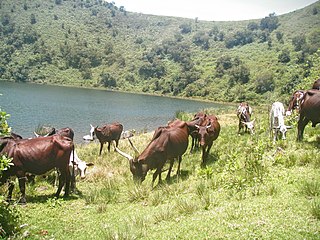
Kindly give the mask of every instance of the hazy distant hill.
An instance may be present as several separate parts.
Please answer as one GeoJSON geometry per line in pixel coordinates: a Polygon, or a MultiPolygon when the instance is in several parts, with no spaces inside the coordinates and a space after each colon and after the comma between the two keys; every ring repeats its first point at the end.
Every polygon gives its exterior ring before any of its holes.
{"type": "Polygon", "coordinates": [[[303,9],[279,16],[272,13],[264,18],[255,20],[226,22],[213,22],[171,17],[155,16],[126,12],[125,7],[118,7],[113,4],[99,0],[29,0],[21,1],[1,0],[0,5],[0,79],[16,81],[100,87],[119,90],[162,94],[174,96],[193,97],[222,101],[240,101],[245,100],[254,102],[285,98],[296,88],[309,86],[312,81],[319,77],[320,17],[320,5],[319,1],[303,9]]]}

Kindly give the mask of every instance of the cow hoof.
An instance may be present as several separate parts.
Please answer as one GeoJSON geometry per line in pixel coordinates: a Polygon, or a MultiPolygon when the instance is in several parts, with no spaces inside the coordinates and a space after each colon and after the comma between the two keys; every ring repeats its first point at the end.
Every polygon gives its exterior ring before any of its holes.
{"type": "Polygon", "coordinates": [[[26,199],[24,198],[20,198],[19,202],[17,203],[20,205],[25,205],[26,203],[26,199]]]}

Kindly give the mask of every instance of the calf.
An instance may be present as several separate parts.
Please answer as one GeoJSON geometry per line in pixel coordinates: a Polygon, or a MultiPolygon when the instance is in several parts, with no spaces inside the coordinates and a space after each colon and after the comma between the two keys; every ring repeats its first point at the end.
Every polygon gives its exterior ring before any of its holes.
{"type": "MultiPolygon", "coordinates": [[[[194,149],[199,147],[199,129],[197,128],[195,128],[190,131],[190,135],[192,139],[192,142],[190,151],[191,153],[194,149]]],[[[197,124],[197,126],[201,126],[205,125],[206,121],[207,114],[206,114],[202,112],[199,112],[195,114],[193,120],[191,121],[198,121],[197,124]]]]}
{"type": "Polygon", "coordinates": [[[246,132],[249,130],[251,134],[254,134],[254,121],[256,120],[250,120],[252,112],[252,108],[250,107],[248,103],[243,102],[242,104],[241,102],[237,109],[237,114],[239,121],[238,135],[239,134],[240,134],[241,129],[244,128],[245,133],[246,132]]]}
{"type": "Polygon", "coordinates": [[[99,128],[99,127],[94,128],[94,132],[100,143],[100,148],[99,155],[101,155],[104,143],[108,142],[108,150],[110,153],[110,145],[113,140],[116,142],[116,146],[118,147],[118,143],[121,136],[121,134],[123,130],[123,125],[117,122],[110,124],[106,124],[103,126],[99,128]]]}
{"type": "Polygon", "coordinates": [[[212,146],[214,141],[218,138],[220,131],[220,125],[216,116],[212,115],[210,115],[206,117],[206,123],[202,126],[198,126],[197,124],[198,132],[198,137],[202,151],[202,165],[204,165],[208,157],[209,152],[212,146]]]}
{"type": "Polygon", "coordinates": [[[278,139],[278,135],[280,134],[282,135],[282,139],[285,140],[286,138],[286,134],[287,130],[292,128],[292,126],[286,126],[284,122],[284,118],[285,110],[283,104],[280,102],[274,102],[272,105],[270,112],[270,133],[272,133],[273,137],[273,141],[275,141],[278,139]]]}

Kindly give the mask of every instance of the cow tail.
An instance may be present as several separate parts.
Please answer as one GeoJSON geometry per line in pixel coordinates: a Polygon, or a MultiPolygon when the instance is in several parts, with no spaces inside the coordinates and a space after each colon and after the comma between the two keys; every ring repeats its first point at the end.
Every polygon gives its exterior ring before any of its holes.
{"type": "Polygon", "coordinates": [[[75,146],[73,145],[72,151],[73,155],[72,164],[72,169],[71,184],[71,191],[74,191],[76,186],[75,173],[75,146]]]}

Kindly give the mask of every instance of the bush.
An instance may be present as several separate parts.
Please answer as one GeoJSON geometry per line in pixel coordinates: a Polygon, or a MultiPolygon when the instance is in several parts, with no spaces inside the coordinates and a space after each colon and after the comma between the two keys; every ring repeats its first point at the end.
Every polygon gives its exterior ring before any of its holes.
{"type": "Polygon", "coordinates": [[[5,238],[13,235],[19,231],[20,219],[20,213],[16,207],[15,205],[9,205],[4,199],[0,198],[0,236],[1,238],[5,238]]]}
{"type": "MultiPolygon", "coordinates": [[[[13,206],[9,205],[6,201],[4,201],[3,197],[0,197],[0,236],[1,238],[5,238],[12,235],[18,231],[18,228],[20,219],[20,215],[18,211],[15,206],[13,206]]],[[[8,114],[0,109],[0,137],[5,136],[9,134],[10,130],[6,121],[9,116],[8,114]]],[[[7,169],[10,165],[11,159],[10,159],[5,156],[0,156],[0,178],[1,176],[3,171],[7,169]]]]}

